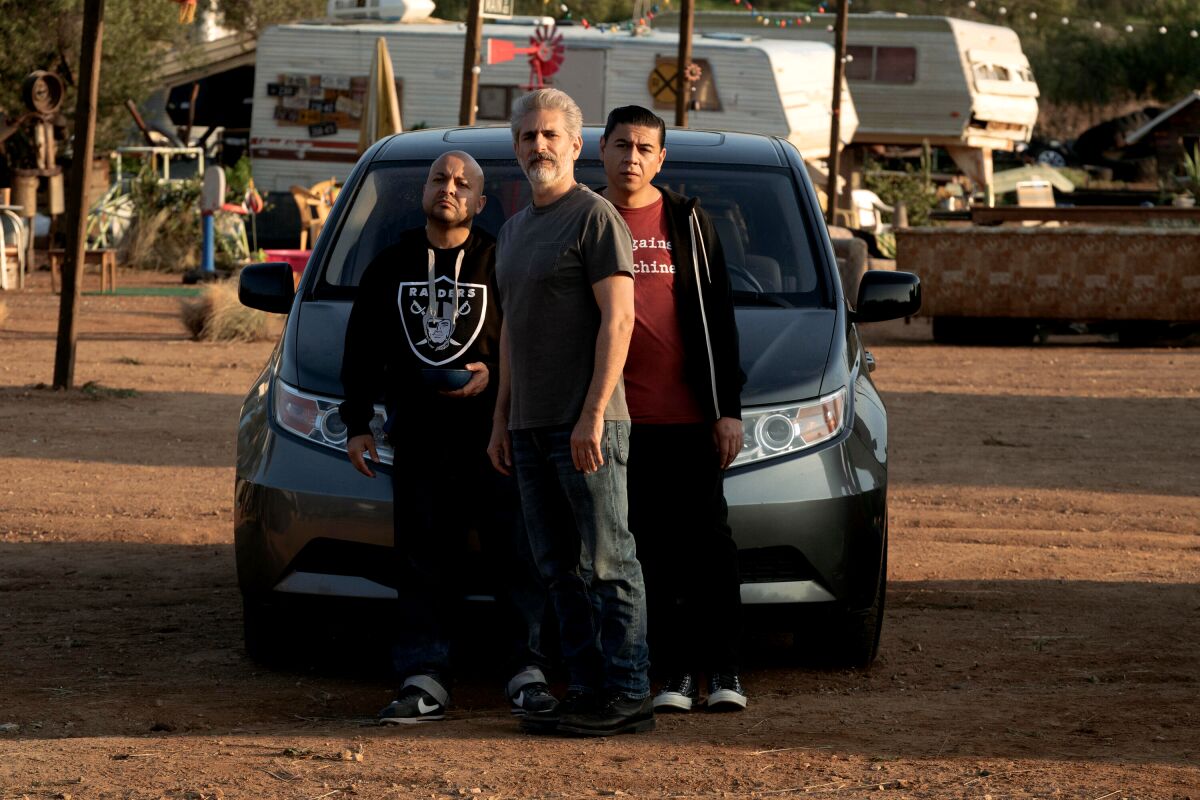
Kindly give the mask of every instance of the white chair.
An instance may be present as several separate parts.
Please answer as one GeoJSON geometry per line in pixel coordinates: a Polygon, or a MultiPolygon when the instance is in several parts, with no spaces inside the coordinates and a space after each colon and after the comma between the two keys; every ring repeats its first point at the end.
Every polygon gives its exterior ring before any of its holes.
{"type": "Polygon", "coordinates": [[[23,287],[25,271],[25,265],[24,226],[19,216],[9,208],[0,209],[0,290],[23,287]],[[17,262],[16,286],[9,286],[9,276],[8,263],[10,248],[14,249],[17,262]],[[13,245],[8,245],[8,231],[11,227],[13,245]]]}

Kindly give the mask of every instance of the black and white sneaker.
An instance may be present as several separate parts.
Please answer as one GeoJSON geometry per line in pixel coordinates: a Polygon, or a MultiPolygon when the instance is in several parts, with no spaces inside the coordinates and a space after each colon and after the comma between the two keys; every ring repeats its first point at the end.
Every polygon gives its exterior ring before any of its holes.
{"type": "Polygon", "coordinates": [[[692,673],[681,673],[671,677],[654,697],[653,704],[656,713],[667,712],[688,712],[699,702],[699,689],[697,681],[692,673]]]}
{"type": "Polygon", "coordinates": [[[557,708],[558,702],[546,683],[538,681],[525,684],[514,694],[509,696],[511,714],[515,716],[524,716],[528,714],[543,715],[557,708]]]}
{"type": "Polygon", "coordinates": [[[413,685],[403,687],[395,700],[378,713],[379,724],[413,724],[443,720],[445,716],[445,706],[424,689],[413,685]]]}
{"type": "Polygon", "coordinates": [[[748,697],[736,673],[715,673],[710,676],[708,696],[706,704],[707,710],[716,712],[737,711],[743,710],[747,705],[748,697]]]}

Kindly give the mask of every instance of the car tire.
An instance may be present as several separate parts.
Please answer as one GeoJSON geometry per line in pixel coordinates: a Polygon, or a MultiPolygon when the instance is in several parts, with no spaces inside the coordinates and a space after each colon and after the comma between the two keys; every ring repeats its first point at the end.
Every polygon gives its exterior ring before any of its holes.
{"type": "Polygon", "coordinates": [[[253,660],[265,665],[278,666],[285,662],[291,638],[287,634],[287,625],[285,616],[279,608],[258,597],[250,596],[243,596],[243,637],[246,654],[253,660]]]}
{"type": "Polygon", "coordinates": [[[1067,157],[1057,149],[1047,148],[1036,153],[1035,157],[1035,161],[1039,164],[1060,168],[1068,166],[1067,157]]]}
{"type": "Polygon", "coordinates": [[[844,612],[834,624],[835,628],[831,632],[831,653],[835,662],[841,666],[858,669],[868,669],[877,657],[884,620],[887,578],[887,540],[885,535],[882,562],[874,601],[867,610],[856,612],[844,612]]]}

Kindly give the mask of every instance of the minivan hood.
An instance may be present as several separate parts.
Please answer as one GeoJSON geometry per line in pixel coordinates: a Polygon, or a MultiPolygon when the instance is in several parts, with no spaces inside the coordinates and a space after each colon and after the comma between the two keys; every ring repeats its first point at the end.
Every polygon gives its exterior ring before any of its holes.
{"type": "Polygon", "coordinates": [[[799,309],[740,307],[736,309],[742,370],[748,378],[741,395],[743,406],[775,405],[818,397],[822,389],[822,382],[831,347],[832,337],[838,314],[832,309],[799,309]]]}

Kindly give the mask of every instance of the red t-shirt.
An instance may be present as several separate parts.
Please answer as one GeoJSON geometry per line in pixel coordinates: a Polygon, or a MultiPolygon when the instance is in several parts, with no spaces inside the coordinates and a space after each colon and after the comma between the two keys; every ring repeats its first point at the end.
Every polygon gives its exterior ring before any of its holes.
{"type": "Polygon", "coordinates": [[[706,417],[684,376],[684,348],[674,296],[675,267],[661,195],[655,203],[639,208],[616,207],[630,229],[633,241],[636,322],[624,371],[626,397],[632,421],[653,424],[703,423],[706,417]]]}

